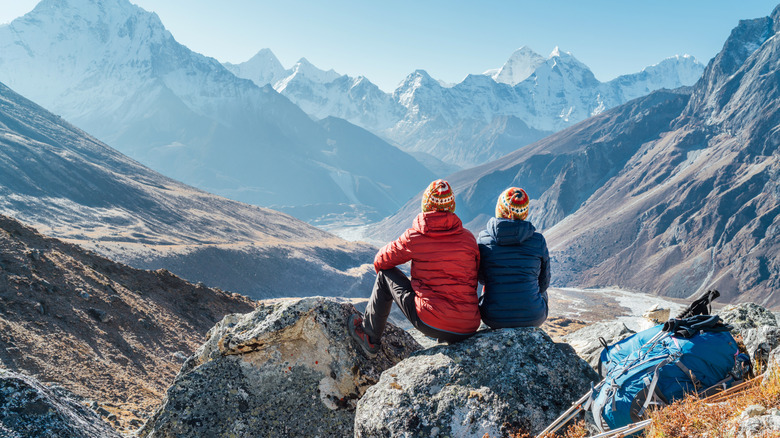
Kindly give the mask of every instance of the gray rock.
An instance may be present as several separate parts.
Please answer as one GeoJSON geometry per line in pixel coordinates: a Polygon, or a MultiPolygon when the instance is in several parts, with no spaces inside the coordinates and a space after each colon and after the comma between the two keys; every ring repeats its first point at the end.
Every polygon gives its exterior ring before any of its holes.
{"type": "Polygon", "coordinates": [[[776,434],[780,429],[780,416],[773,414],[768,415],[752,416],[747,416],[738,422],[736,429],[728,436],[733,436],[737,438],[749,438],[760,437],[777,436],[776,434]],[[770,433],[775,431],[775,434],[770,433]]]}
{"type": "Polygon", "coordinates": [[[595,323],[567,335],[563,337],[563,341],[571,345],[577,354],[587,362],[592,367],[597,370],[600,356],[603,347],[598,338],[603,337],[607,343],[611,345],[635,333],[634,331],[626,327],[624,323],[617,321],[608,321],[595,323]]]}
{"type": "Polygon", "coordinates": [[[717,313],[725,323],[731,324],[734,328],[733,333],[743,333],[746,329],[755,328],[763,326],[778,326],[777,321],[773,313],[769,311],[765,308],[755,303],[743,303],[736,305],[730,305],[726,306],[717,313]]]}
{"type": "Polygon", "coordinates": [[[358,403],[355,420],[355,437],[427,437],[432,436],[483,437],[486,433],[493,437],[506,436],[523,429],[537,434],[590,389],[590,383],[599,379],[595,371],[566,344],[555,344],[544,331],[536,328],[520,328],[483,331],[459,344],[438,346],[418,352],[383,373],[379,382],[368,390],[358,403]]]}
{"type": "Polygon", "coordinates": [[[263,305],[253,312],[245,315],[229,315],[210,330],[206,343],[186,361],[160,408],[139,432],[139,437],[165,437],[226,436],[245,437],[268,436],[352,436],[356,401],[368,387],[377,382],[382,372],[417,350],[419,346],[407,333],[391,325],[387,326],[379,356],[370,360],[364,357],[347,332],[346,319],[357,310],[345,301],[316,297],[288,300],[272,305],[263,305]]]}
{"type": "Polygon", "coordinates": [[[742,333],[743,335],[743,341],[749,354],[753,357],[755,350],[764,342],[771,352],[773,350],[780,344],[780,327],[765,325],[757,328],[744,329],[742,333]]]}
{"type": "Polygon", "coordinates": [[[87,310],[87,314],[98,321],[105,323],[112,321],[112,317],[102,310],[94,308],[90,308],[87,310]]]}
{"type": "Polygon", "coordinates": [[[63,389],[52,390],[31,377],[6,370],[0,369],[0,437],[21,437],[81,438],[96,437],[104,438],[121,437],[115,431],[90,409],[80,403],[63,389]]]}

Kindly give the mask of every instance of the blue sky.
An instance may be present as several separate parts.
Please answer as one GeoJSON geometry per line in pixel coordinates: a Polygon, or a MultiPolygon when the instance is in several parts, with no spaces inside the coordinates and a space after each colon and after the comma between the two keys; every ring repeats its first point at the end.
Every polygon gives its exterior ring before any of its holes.
{"type": "MultiPolygon", "coordinates": [[[[580,0],[494,1],[422,0],[364,1],[344,0],[130,0],[145,9],[156,12],[177,40],[196,52],[234,63],[245,61],[262,48],[270,48],[287,69],[303,56],[322,69],[333,69],[342,74],[363,75],[386,91],[392,91],[405,76],[417,69],[424,69],[435,78],[456,83],[468,74],[500,67],[515,49],[526,45],[546,57],[556,45],[569,52],[590,67],[598,79],[604,81],[625,73],[632,73],[676,54],[691,54],[704,64],[719,51],[731,30],[740,20],[768,16],[779,0],[736,1],[732,0],[580,0]]],[[[0,23],[6,22],[33,9],[38,0],[4,0],[0,13],[0,23]]]]}

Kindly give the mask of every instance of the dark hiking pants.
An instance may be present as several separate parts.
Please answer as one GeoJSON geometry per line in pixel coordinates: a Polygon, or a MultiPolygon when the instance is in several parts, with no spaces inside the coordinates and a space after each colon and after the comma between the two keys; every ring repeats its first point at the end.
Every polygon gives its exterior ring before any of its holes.
{"type": "Polygon", "coordinates": [[[443,342],[454,343],[468,338],[474,334],[461,334],[439,330],[427,325],[419,319],[415,305],[415,294],[409,279],[398,267],[380,271],[377,275],[373,291],[367,305],[363,324],[364,330],[369,336],[372,343],[379,343],[392,307],[392,303],[395,302],[412,325],[425,335],[443,342]]]}

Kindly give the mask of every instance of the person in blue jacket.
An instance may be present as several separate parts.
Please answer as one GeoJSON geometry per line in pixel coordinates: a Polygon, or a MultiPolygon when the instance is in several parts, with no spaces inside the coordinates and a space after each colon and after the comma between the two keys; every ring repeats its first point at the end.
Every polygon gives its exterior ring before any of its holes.
{"type": "Polygon", "coordinates": [[[545,239],[530,222],[526,221],[528,214],[529,198],[524,189],[513,187],[506,190],[499,196],[496,207],[496,217],[489,219],[485,230],[481,231],[477,240],[480,252],[479,281],[485,286],[479,301],[481,317],[484,323],[494,329],[500,328],[541,326],[548,316],[548,302],[547,289],[551,279],[548,250],[545,239]]]}

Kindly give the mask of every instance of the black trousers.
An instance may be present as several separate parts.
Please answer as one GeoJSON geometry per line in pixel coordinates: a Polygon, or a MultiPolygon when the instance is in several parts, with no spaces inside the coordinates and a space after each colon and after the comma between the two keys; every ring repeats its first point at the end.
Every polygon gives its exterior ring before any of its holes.
{"type": "Polygon", "coordinates": [[[415,294],[409,279],[398,267],[387,270],[383,270],[378,273],[372,293],[367,305],[363,324],[364,330],[369,336],[372,343],[380,343],[393,302],[397,304],[403,313],[413,326],[425,335],[443,342],[451,343],[465,340],[474,334],[461,334],[444,331],[428,326],[419,319],[415,305],[415,294]]]}

